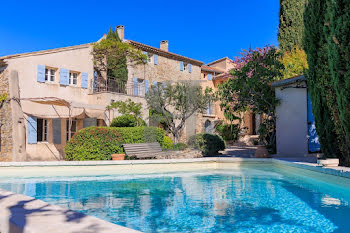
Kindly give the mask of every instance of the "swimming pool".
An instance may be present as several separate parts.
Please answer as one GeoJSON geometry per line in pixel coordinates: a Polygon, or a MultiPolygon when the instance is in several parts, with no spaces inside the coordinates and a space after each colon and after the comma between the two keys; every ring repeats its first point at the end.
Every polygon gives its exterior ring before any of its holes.
{"type": "Polygon", "coordinates": [[[34,197],[41,200],[95,216],[110,222],[145,232],[307,232],[349,232],[348,222],[350,218],[350,179],[328,175],[282,165],[251,163],[243,163],[239,166],[232,166],[226,165],[224,169],[208,169],[178,173],[140,174],[135,175],[125,174],[79,176],[19,177],[0,177],[0,188],[34,197]]]}

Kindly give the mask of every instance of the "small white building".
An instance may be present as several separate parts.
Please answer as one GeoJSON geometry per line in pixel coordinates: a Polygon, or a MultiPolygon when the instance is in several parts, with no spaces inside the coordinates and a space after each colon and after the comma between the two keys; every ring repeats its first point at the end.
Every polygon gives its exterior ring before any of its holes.
{"type": "Polygon", "coordinates": [[[320,146],[316,132],[315,124],[313,116],[311,102],[308,93],[306,79],[304,76],[300,76],[275,82],[271,86],[275,88],[276,97],[280,100],[280,104],[276,109],[277,118],[276,127],[276,139],[277,153],[279,156],[292,157],[302,157],[307,156],[311,153],[315,153],[320,151],[320,146]]]}

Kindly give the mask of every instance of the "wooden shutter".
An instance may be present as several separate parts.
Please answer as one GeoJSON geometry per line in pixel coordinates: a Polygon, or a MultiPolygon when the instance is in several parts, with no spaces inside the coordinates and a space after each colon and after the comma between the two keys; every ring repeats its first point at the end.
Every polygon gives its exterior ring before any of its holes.
{"type": "Polygon", "coordinates": [[[61,85],[65,85],[65,86],[69,85],[69,70],[62,68],[60,70],[60,83],[61,85]]]}
{"type": "Polygon", "coordinates": [[[158,65],[158,55],[155,54],[154,57],[154,65],[158,65]]]}
{"type": "Polygon", "coordinates": [[[133,79],[133,94],[134,96],[138,96],[138,80],[135,76],[133,79]]]}
{"type": "Polygon", "coordinates": [[[43,65],[38,65],[37,68],[37,81],[40,82],[45,82],[45,66],[43,65]]]}
{"type": "Polygon", "coordinates": [[[27,121],[27,138],[28,144],[36,144],[37,142],[37,118],[33,116],[28,116],[27,121]]]}
{"type": "Polygon", "coordinates": [[[180,71],[183,71],[184,69],[184,65],[183,61],[180,61],[180,71]]]}
{"type": "Polygon", "coordinates": [[[81,75],[81,87],[87,89],[88,87],[88,73],[82,72],[81,75]]]}
{"type": "Polygon", "coordinates": [[[145,80],[145,93],[147,94],[148,93],[149,85],[149,80],[145,80]]]}
{"type": "Polygon", "coordinates": [[[59,118],[55,118],[57,119],[52,119],[53,136],[53,143],[56,144],[61,144],[61,119],[59,118]]]}
{"type": "Polygon", "coordinates": [[[192,65],[190,64],[188,65],[189,69],[189,73],[193,72],[192,71],[192,65]]]}

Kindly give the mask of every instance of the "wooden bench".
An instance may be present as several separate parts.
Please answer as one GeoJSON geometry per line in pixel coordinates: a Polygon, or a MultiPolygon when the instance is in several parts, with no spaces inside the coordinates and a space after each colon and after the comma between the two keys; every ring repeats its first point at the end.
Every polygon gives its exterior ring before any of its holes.
{"type": "Polygon", "coordinates": [[[156,158],[158,155],[166,153],[167,152],[163,152],[158,142],[154,143],[145,143],[127,144],[123,144],[124,149],[127,156],[131,157],[135,157],[139,159],[150,158],[156,158]]]}

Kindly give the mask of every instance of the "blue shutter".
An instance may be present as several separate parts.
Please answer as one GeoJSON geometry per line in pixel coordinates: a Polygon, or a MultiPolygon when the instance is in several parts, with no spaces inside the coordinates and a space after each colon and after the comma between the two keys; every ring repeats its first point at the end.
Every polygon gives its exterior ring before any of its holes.
{"type": "Polygon", "coordinates": [[[183,71],[184,69],[184,65],[183,61],[180,61],[180,71],[183,71]]]}
{"type": "Polygon", "coordinates": [[[212,74],[208,74],[208,80],[211,81],[212,79],[212,74]]]}
{"type": "Polygon", "coordinates": [[[53,143],[56,144],[61,144],[61,119],[57,118],[56,119],[52,119],[53,133],[53,143]]]}
{"type": "Polygon", "coordinates": [[[157,86],[157,81],[153,81],[153,85],[156,86],[157,86]]]}
{"type": "Polygon", "coordinates": [[[93,90],[97,90],[98,84],[98,76],[97,71],[94,71],[93,87],[93,90]]]}
{"type": "Polygon", "coordinates": [[[149,85],[149,80],[145,80],[145,93],[147,94],[148,93],[149,85]]]}
{"type": "Polygon", "coordinates": [[[37,142],[37,118],[33,116],[28,116],[27,119],[27,138],[28,144],[36,144],[37,142]]]}
{"type": "Polygon", "coordinates": [[[158,65],[158,55],[155,54],[154,57],[154,65],[158,65]]]}
{"type": "Polygon", "coordinates": [[[45,66],[43,65],[38,65],[37,68],[37,81],[40,82],[45,82],[45,66]]]}
{"type": "Polygon", "coordinates": [[[138,81],[136,77],[134,78],[133,79],[133,94],[134,96],[138,96],[138,81]]]}
{"type": "Polygon", "coordinates": [[[69,70],[62,68],[60,70],[60,84],[63,85],[67,85],[65,86],[69,85],[69,70]]]}
{"type": "Polygon", "coordinates": [[[87,89],[88,87],[88,73],[82,72],[81,75],[81,87],[87,89]]]}
{"type": "Polygon", "coordinates": [[[193,72],[192,71],[192,65],[190,64],[188,65],[189,69],[189,73],[193,72]]]}

